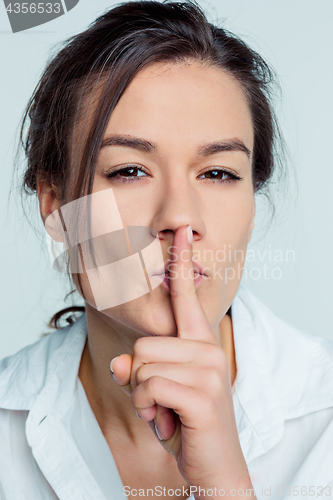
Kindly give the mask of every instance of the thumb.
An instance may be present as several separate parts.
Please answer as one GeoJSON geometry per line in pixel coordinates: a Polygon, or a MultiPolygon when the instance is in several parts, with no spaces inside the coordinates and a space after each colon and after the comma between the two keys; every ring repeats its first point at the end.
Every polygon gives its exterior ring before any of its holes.
{"type": "Polygon", "coordinates": [[[133,357],[129,354],[122,354],[119,356],[117,356],[111,360],[110,365],[110,369],[111,375],[116,384],[121,387],[122,390],[129,396],[130,396],[132,392],[132,388],[130,382],[131,373],[132,365],[132,361],[133,357]]]}

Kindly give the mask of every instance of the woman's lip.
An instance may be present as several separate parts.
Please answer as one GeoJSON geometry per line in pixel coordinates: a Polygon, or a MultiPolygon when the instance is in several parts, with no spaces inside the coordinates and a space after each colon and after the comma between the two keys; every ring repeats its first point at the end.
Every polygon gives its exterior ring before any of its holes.
{"type": "MultiPolygon", "coordinates": [[[[207,276],[203,275],[200,273],[194,273],[194,278],[195,286],[196,290],[206,278],[207,280],[207,276]]],[[[166,290],[170,291],[170,284],[169,273],[162,273],[164,274],[164,278],[161,284],[166,290]]]]}
{"type": "MultiPolygon", "coordinates": [[[[192,260],[193,269],[195,274],[197,274],[197,273],[205,276],[208,277],[206,272],[206,268],[204,268],[197,262],[193,262],[192,260]]],[[[173,261],[169,260],[165,263],[164,267],[157,270],[154,275],[161,276],[159,275],[164,275],[166,271],[166,273],[170,272],[170,268],[168,267],[173,263],[171,262],[173,261]]]]}

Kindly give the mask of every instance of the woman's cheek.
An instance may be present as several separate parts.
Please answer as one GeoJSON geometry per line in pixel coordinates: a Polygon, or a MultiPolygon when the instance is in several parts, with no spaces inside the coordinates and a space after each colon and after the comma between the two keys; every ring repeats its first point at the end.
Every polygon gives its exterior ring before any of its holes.
{"type": "Polygon", "coordinates": [[[247,248],[251,233],[254,210],[254,202],[253,197],[248,197],[228,209],[229,216],[225,218],[221,230],[221,241],[223,242],[220,247],[216,252],[216,258],[214,264],[215,268],[215,275],[219,277],[225,298],[231,303],[237,291],[242,275],[246,257],[247,248]],[[216,270],[220,270],[219,275],[216,270]]]}

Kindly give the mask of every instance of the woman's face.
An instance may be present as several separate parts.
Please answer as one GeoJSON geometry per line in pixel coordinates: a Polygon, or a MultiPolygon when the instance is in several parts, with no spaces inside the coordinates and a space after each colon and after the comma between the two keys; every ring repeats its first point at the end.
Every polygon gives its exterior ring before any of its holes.
{"type": "MultiPolygon", "coordinates": [[[[107,145],[100,149],[93,186],[93,193],[112,188],[123,226],[147,226],[155,229],[158,233],[165,263],[171,256],[174,233],[180,226],[190,224],[193,231],[193,260],[203,267],[207,277],[196,290],[211,327],[217,326],[230,306],[239,286],[246,249],[252,232],[255,207],[251,168],[253,144],[253,128],[250,112],[242,91],[235,80],[219,68],[205,67],[197,62],[187,64],[155,64],[143,70],[132,80],[112,113],[103,139],[118,135],[150,142],[152,148],[137,148],[126,145],[107,145]],[[133,168],[108,177],[112,173],[129,165],[133,168]],[[214,142],[219,144],[208,149],[214,142]]],[[[102,311],[97,311],[87,275],[83,273],[81,280],[88,307],[110,324],[152,335],[176,335],[176,326],[172,312],[169,291],[161,285],[139,298],[102,311]]]]}

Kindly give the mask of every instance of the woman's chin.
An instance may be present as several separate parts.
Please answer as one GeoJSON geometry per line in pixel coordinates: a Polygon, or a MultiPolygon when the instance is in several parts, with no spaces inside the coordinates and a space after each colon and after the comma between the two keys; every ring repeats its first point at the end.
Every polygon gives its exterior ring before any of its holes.
{"type": "Polygon", "coordinates": [[[177,327],[170,302],[164,301],[159,301],[158,303],[145,307],[143,307],[138,318],[136,318],[140,321],[136,321],[136,327],[142,334],[152,336],[177,336],[177,327]]]}
{"type": "Polygon", "coordinates": [[[154,336],[177,336],[177,328],[169,296],[161,292],[157,289],[152,292],[132,301],[101,311],[107,323],[114,327],[121,328],[121,325],[141,335],[154,336]]]}

